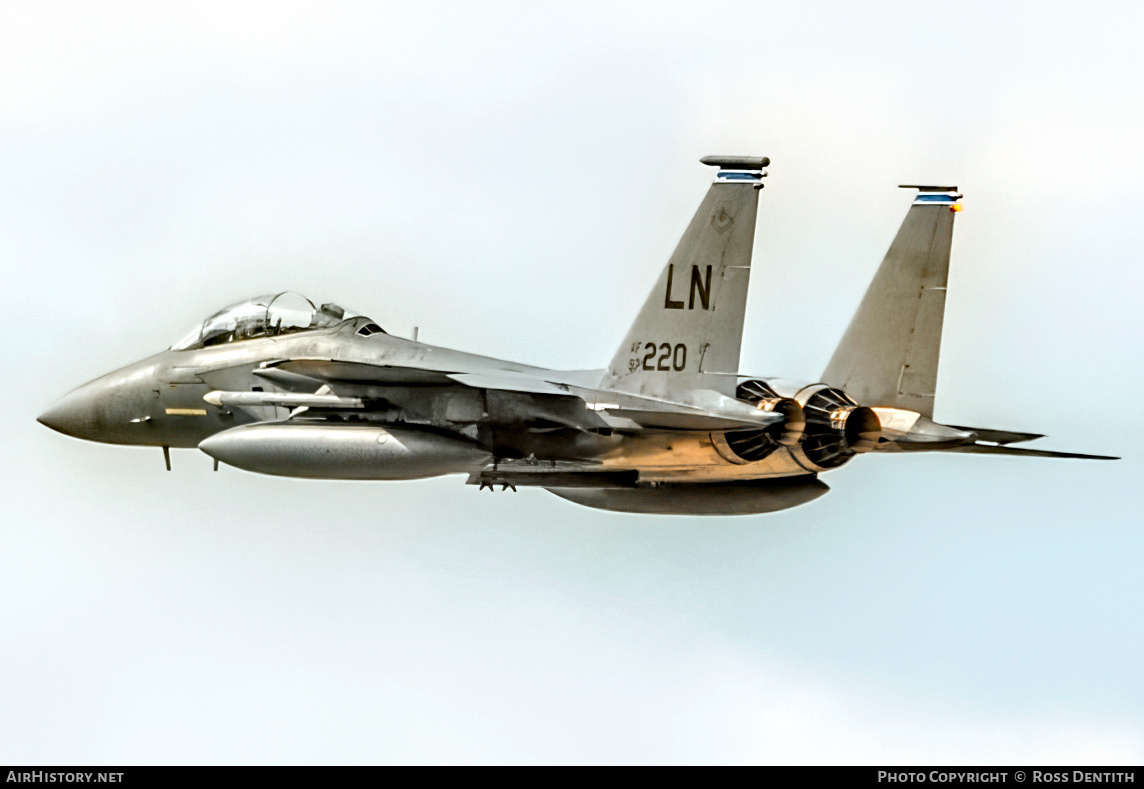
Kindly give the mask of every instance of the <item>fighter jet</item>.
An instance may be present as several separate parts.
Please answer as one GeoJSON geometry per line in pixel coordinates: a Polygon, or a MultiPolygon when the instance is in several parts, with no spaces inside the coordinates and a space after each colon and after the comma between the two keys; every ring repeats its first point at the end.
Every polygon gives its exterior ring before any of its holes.
{"type": "Polygon", "coordinates": [[[392,335],[368,317],[288,292],[250,299],[216,312],[164,351],[73,390],[38,420],[69,436],[100,442],[161,447],[170,470],[170,448],[197,448],[218,462],[264,474],[323,479],[404,480],[462,473],[478,489],[538,487],[581,505],[620,512],[666,514],[752,514],[778,511],[812,501],[830,490],[818,477],[866,454],[934,451],[1064,458],[1113,458],[1013,447],[1042,435],[936,423],[933,414],[953,224],[962,196],[954,186],[908,185],[917,196],[819,382],[799,383],[738,372],[759,193],[770,161],[767,157],[709,156],[700,162],[718,168],[711,186],[606,370],[556,371],[457,351],[392,335]]]}

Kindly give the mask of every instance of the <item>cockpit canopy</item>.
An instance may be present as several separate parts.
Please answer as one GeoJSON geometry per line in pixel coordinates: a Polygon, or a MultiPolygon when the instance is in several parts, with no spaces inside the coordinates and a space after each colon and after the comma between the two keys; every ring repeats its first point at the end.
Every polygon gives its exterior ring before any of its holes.
{"type": "Polygon", "coordinates": [[[320,308],[307,298],[295,292],[283,292],[253,298],[229,306],[212,315],[172,346],[170,350],[190,350],[268,336],[275,336],[302,331],[333,326],[349,318],[358,316],[332,303],[322,304],[320,308]]]}

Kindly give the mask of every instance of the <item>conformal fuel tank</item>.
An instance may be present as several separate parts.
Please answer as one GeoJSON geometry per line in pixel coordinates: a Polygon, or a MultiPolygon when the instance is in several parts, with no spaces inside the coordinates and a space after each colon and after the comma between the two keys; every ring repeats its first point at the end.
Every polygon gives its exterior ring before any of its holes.
{"type": "Polygon", "coordinates": [[[245,470],[264,474],[329,479],[403,480],[430,477],[479,469],[491,460],[491,456],[476,445],[463,440],[416,429],[353,425],[336,426],[298,423],[271,423],[236,427],[203,440],[198,448],[220,461],[245,470]]]}

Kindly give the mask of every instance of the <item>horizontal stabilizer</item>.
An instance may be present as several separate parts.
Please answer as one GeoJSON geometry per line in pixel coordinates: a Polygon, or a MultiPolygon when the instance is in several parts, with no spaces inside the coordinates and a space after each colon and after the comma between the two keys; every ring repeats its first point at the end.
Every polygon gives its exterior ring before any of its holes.
{"type": "Polygon", "coordinates": [[[1050,451],[1010,447],[991,444],[968,444],[939,451],[958,452],[976,454],[992,454],[1055,458],[1120,460],[1120,457],[1050,451]]]}
{"type": "Polygon", "coordinates": [[[957,429],[974,433],[980,441],[1003,445],[1007,444],[1025,442],[1044,437],[1044,434],[1035,434],[971,427],[950,425],[957,429]]]}

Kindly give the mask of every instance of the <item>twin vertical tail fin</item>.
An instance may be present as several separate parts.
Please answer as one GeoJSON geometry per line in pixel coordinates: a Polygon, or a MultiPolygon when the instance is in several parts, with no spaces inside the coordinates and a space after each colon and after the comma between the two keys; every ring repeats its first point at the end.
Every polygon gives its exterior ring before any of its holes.
{"type": "MultiPolygon", "coordinates": [[[[700,161],[721,169],[605,373],[601,388],[667,399],[687,391],[705,389],[734,397],[743,329],[758,200],[768,158],[713,156],[700,161]]],[[[906,409],[932,418],[954,216],[960,207],[956,186],[903,186],[919,192],[824,373],[822,381],[851,393],[860,403],[906,409]]]]}
{"type": "Polygon", "coordinates": [[[754,236],[758,195],[769,159],[765,157],[706,156],[701,162],[721,168],[606,372],[600,388],[666,399],[691,389],[712,389],[733,397],[736,383],[734,375],[713,375],[709,373],[736,373],[738,368],[754,236]]]}
{"type": "Polygon", "coordinates": [[[905,408],[931,418],[933,413],[954,216],[960,209],[957,187],[902,185],[919,192],[826,369],[822,381],[846,391],[865,405],[905,408]]]}

